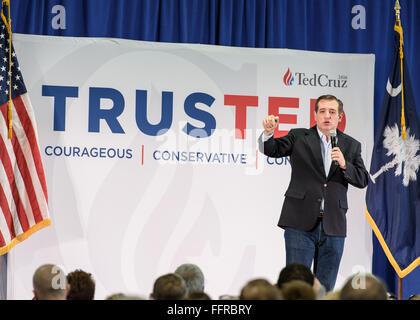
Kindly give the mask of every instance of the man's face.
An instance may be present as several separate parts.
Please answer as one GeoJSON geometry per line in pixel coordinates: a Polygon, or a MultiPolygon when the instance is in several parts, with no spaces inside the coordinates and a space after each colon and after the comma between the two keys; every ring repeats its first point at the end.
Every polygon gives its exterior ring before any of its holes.
{"type": "Polygon", "coordinates": [[[329,131],[337,128],[339,121],[340,123],[343,116],[338,114],[338,102],[335,100],[320,100],[318,104],[318,111],[316,112],[314,111],[315,115],[315,119],[318,127],[320,131],[324,133],[329,135],[329,131]]]}

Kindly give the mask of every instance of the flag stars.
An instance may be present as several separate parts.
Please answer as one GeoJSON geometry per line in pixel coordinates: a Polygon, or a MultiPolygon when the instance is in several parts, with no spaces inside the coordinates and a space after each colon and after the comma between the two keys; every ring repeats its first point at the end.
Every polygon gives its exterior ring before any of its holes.
{"type": "Polygon", "coordinates": [[[15,95],[19,95],[26,91],[25,86],[17,58],[17,54],[15,50],[10,45],[12,42],[9,36],[7,28],[0,20],[0,85],[0,102],[11,94],[15,95]]]}

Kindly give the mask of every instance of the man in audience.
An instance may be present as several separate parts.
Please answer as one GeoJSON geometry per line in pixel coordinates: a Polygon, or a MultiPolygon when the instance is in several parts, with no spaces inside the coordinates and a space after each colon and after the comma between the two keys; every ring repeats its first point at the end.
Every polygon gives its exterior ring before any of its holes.
{"type": "Polygon", "coordinates": [[[187,292],[187,288],[185,282],[183,278],[177,274],[173,273],[169,273],[159,277],[156,280],[153,287],[153,291],[150,295],[150,298],[156,300],[182,300],[186,296],[187,292]]]}
{"type": "Polygon", "coordinates": [[[294,263],[287,265],[281,270],[277,283],[277,288],[282,289],[282,285],[293,280],[300,280],[305,282],[310,285],[313,289],[315,293],[317,299],[321,299],[326,293],[326,289],[318,280],[313,274],[311,270],[306,265],[298,263],[294,263]]]}
{"type": "Polygon", "coordinates": [[[387,290],[385,284],[378,278],[371,274],[362,274],[358,273],[350,277],[346,282],[341,290],[340,295],[340,300],[387,300],[387,290]]]}
{"type": "Polygon", "coordinates": [[[316,298],[315,293],[312,286],[308,284],[308,283],[301,280],[293,280],[288,282],[287,282],[282,285],[281,293],[283,297],[284,300],[315,300],[316,298]]]}
{"type": "Polygon", "coordinates": [[[255,279],[250,281],[242,288],[239,299],[242,300],[281,300],[282,297],[278,288],[265,279],[255,279]]]}
{"type": "Polygon", "coordinates": [[[203,292],[204,290],[204,277],[203,273],[199,267],[197,265],[193,264],[182,264],[175,270],[175,274],[177,274],[181,276],[184,280],[186,284],[187,289],[189,293],[196,292],[203,292]]]}
{"type": "Polygon", "coordinates": [[[277,288],[281,289],[284,283],[294,280],[300,280],[305,282],[312,286],[314,285],[314,276],[311,270],[305,265],[298,263],[294,263],[287,265],[281,270],[277,283],[277,288]]]}
{"type": "Polygon", "coordinates": [[[33,286],[34,300],[66,300],[67,295],[70,290],[70,286],[67,282],[67,279],[65,274],[61,268],[52,264],[47,264],[39,267],[35,272],[33,276],[33,286]]]}
{"type": "Polygon", "coordinates": [[[79,269],[72,272],[67,275],[67,280],[70,285],[70,291],[67,297],[67,300],[93,300],[95,291],[95,282],[91,274],[79,269]]]}

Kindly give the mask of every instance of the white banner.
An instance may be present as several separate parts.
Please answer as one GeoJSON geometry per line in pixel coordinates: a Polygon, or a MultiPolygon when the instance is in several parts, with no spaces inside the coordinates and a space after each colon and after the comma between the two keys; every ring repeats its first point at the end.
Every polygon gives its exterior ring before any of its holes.
{"type": "MultiPolygon", "coordinates": [[[[366,166],[373,143],[373,99],[374,55],[338,54],[278,49],[261,49],[145,42],[128,40],[14,35],[14,43],[27,88],[36,113],[40,146],[47,180],[52,226],[38,232],[12,250],[8,262],[8,299],[32,299],[32,275],[37,267],[46,263],[59,264],[67,273],[79,268],[94,274],[97,286],[95,298],[100,299],[117,292],[148,296],[157,277],[173,271],[181,263],[194,263],[201,267],[206,277],[205,289],[214,300],[223,294],[239,295],[240,288],[250,279],[263,277],[274,283],[285,264],[283,232],[277,225],[285,191],[290,179],[289,159],[271,159],[257,152],[257,139],[262,130],[262,120],[269,113],[280,114],[279,134],[294,127],[308,127],[314,124],[311,108],[319,95],[331,93],[343,100],[345,116],[341,129],[361,142],[366,166]]],[[[348,234],[336,287],[340,286],[349,275],[362,269],[371,271],[371,231],[364,217],[364,191],[349,186],[348,234]]]]}

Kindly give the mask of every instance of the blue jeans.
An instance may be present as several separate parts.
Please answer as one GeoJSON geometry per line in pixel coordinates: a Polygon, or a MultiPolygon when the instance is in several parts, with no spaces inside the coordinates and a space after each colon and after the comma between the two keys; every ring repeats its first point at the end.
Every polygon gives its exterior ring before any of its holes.
{"type": "Polygon", "coordinates": [[[336,280],[344,246],[344,237],[329,236],[324,233],[322,226],[322,220],[319,220],[314,228],[307,232],[288,227],[286,228],[284,233],[286,250],[286,264],[297,263],[303,264],[310,268],[315,257],[314,267],[315,275],[328,292],[333,290],[336,280]]]}

